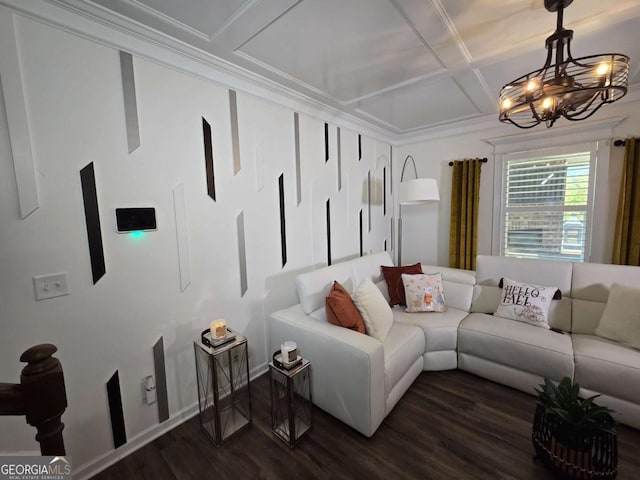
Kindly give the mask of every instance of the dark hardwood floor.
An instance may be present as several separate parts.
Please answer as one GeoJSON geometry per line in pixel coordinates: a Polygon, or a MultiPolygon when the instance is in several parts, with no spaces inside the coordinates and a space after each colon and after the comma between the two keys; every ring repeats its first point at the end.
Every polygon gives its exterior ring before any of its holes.
{"type": "MultiPolygon", "coordinates": [[[[272,479],[501,479],[543,480],[553,478],[543,466],[532,459],[531,424],[535,407],[535,397],[457,370],[441,372],[423,372],[371,439],[367,438],[315,407],[312,428],[292,450],[270,432],[269,378],[265,374],[252,382],[253,425],[217,450],[200,429],[197,417],[193,418],[94,477],[99,480],[126,479],[272,479]]],[[[640,478],[640,431],[623,426],[618,426],[619,466],[618,480],[636,480],[640,478]]]]}

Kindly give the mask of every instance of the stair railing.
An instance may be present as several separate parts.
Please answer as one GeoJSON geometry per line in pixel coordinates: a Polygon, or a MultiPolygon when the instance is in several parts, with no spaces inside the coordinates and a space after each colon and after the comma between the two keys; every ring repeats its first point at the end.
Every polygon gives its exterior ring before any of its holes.
{"type": "Polygon", "coordinates": [[[30,348],[21,355],[20,361],[28,363],[21,372],[20,384],[0,383],[0,415],[25,415],[27,423],[37,429],[36,440],[40,443],[41,455],[48,455],[65,456],[65,450],[62,433],[64,427],[61,417],[67,406],[67,400],[62,367],[60,361],[52,356],[57,351],[57,347],[51,344],[40,344],[30,348]]]}

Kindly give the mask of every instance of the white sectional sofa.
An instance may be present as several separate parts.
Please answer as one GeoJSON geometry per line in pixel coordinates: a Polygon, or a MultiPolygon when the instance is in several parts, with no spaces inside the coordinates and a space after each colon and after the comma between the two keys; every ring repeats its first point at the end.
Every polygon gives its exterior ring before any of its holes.
{"type": "Polygon", "coordinates": [[[556,380],[569,375],[581,384],[584,395],[601,394],[600,402],[614,409],[618,421],[640,429],[640,351],[597,337],[594,333],[606,304],[610,285],[614,282],[640,286],[640,268],[593,264],[580,264],[478,255],[476,272],[426,265],[421,266],[425,273],[441,272],[448,310],[443,313],[405,313],[401,307],[393,308],[394,324],[384,341],[327,323],[323,302],[335,280],[352,292],[365,278],[371,279],[388,299],[388,294],[380,267],[394,265],[388,253],[384,252],[359,258],[299,275],[295,281],[301,303],[269,315],[269,346],[274,352],[284,340],[296,340],[301,354],[312,362],[312,384],[313,400],[316,405],[365,435],[370,437],[422,371],[459,368],[529,393],[547,377],[556,380]],[[526,283],[559,287],[563,299],[553,301],[550,313],[550,323],[558,332],[491,315],[499,304],[501,289],[498,285],[503,276],[526,283]]]}

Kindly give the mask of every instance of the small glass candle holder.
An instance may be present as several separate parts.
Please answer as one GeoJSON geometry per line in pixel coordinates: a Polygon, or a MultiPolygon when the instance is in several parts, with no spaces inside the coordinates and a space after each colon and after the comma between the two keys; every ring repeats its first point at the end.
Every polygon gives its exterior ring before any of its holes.
{"type": "Polygon", "coordinates": [[[210,329],[212,338],[218,339],[223,338],[227,335],[227,328],[225,320],[217,320],[212,322],[211,321],[210,329]]]}

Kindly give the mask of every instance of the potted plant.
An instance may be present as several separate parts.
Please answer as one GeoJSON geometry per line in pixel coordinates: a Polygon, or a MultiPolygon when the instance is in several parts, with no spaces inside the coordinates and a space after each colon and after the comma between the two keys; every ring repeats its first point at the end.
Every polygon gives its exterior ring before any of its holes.
{"type": "Polygon", "coordinates": [[[532,437],[537,457],[559,474],[565,478],[578,479],[611,479],[617,476],[617,440],[614,421],[611,415],[612,409],[598,405],[593,401],[600,395],[584,398],[579,395],[580,386],[568,377],[564,377],[557,385],[548,378],[536,391],[538,395],[532,437]]]}

